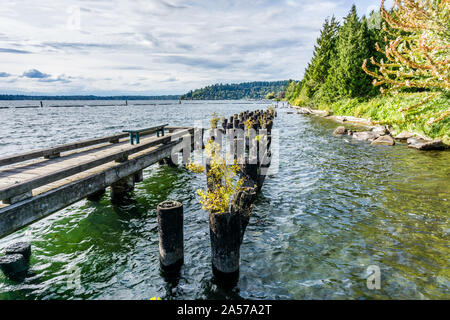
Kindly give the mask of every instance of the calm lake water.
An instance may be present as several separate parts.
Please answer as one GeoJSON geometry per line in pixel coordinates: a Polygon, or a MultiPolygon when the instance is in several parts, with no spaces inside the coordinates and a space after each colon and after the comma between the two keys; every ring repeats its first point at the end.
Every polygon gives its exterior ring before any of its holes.
{"type": "MultiPolygon", "coordinates": [[[[450,152],[422,152],[410,149],[401,144],[391,147],[370,145],[330,135],[337,124],[324,119],[296,114],[287,114],[288,109],[279,108],[274,127],[280,132],[279,172],[268,177],[256,202],[241,250],[241,267],[239,285],[231,291],[222,289],[213,282],[210,259],[208,215],[201,209],[195,190],[205,187],[205,177],[182,169],[155,165],[146,169],[144,182],[137,184],[134,193],[135,201],[125,206],[113,206],[106,194],[98,204],[84,200],[0,240],[0,249],[15,241],[24,240],[32,242],[33,250],[29,275],[23,282],[13,282],[0,274],[0,299],[148,299],[155,296],[164,299],[423,299],[450,299],[449,242],[450,152]],[[184,203],[185,225],[185,263],[178,281],[166,282],[159,272],[156,204],[170,198],[184,203]],[[367,268],[372,265],[379,266],[381,273],[381,290],[369,290],[366,284],[367,268]]],[[[113,106],[124,102],[72,102],[66,104],[106,104],[98,107],[71,107],[28,109],[0,109],[0,156],[119,132],[125,128],[145,127],[163,123],[174,125],[193,125],[196,120],[207,122],[213,111],[225,116],[249,109],[267,108],[267,102],[228,101],[208,102],[146,102],[157,105],[145,105],[113,106]]],[[[10,102],[0,101],[0,106],[39,104],[34,101],[10,102]]]]}

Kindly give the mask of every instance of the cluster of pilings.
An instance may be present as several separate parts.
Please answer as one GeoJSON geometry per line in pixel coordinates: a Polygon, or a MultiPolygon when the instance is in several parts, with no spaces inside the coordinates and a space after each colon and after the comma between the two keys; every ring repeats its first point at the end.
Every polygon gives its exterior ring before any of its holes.
{"type": "MultiPolygon", "coordinates": [[[[272,140],[272,133],[273,121],[277,114],[274,109],[265,110],[246,111],[226,119],[222,119],[221,129],[210,130],[210,137],[221,144],[223,134],[225,134],[234,158],[240,166],[239,174],[244,181],[243,188],[234,195],[232,204],[229,211],[224,213],[209,213],[212,267],[216,279],[228,285],[234,285],[238,279],[239,273],[240,248],[257,193],[261,190],[263,184],[271,162],[271,155],[270,148],[272,140]]],[[[212,181],[208,181],[208,187],[213,188],[212,181]]],[[[207,172],[210,166],[206,165],[207,172]]]]}
{"type": "Polygon", "coordinates": [[[273,118],[276,117],[276,111],[268,110],[258,110],[254,111],[245,111],[238,114],[235,114],[228,119],[223,117],[221,125],[223,132],[227,129],[241,129],[243,130],[251,128],[246,127],[246,123],[249,119],[252,123],[252,128],[255,130],[266,128],[270,132],[273,126],[273,118]],[[265,121],[262,121],[264,117],[265,117],[265,121]]]}
{"type": "MultiPolygon", "coordinates": [[[[243,187],[235,194],[229,211],[224,213],[209,212],[212,269],[217,281],[223,285],[232,287],[236,284],[239,277],[239,271],[240,249],[256,196],[261,189],[271,161],[270,144],[271,146],[273,121],[276,116],[276,112],[273,108],[268,110],[246,111],[226,119],[222,119],[221,128],[212,128],[208,137],[221,145],[223,137],[226,136],[234,157],[239,165],[239,176],[244,180],[243,187]]],[[[164,274],[173,275],[178,273],[184,260],[183,225],[183,205],[177,201],[169,200],[159,204],[157,208],[159,239],[160,266],[164,274]]],[[[213,191],[219,182],[215,182],[207,178],[207,188],[213,191]]],[[[206,168],[207,174],[210,167],[207,162],[206,168]]]]}

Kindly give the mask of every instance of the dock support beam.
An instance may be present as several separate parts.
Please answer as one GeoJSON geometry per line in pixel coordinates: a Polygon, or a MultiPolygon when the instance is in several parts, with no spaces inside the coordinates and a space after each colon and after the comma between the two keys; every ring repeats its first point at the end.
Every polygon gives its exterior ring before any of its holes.
{"type": "Polygon", "coordinates": [[[183,218],[183,207],[182,203],[176,201],[168,200],[161,203],[157,206],[158,227],[159,237],[159,246],[160,262],[162,271],[167,274],[177,273],[182,265],[184,261],[183,218]]]}
{"type": "Polygon", "coordinates": [[[5,204],[14,204],[16,203],[32,197],[32,191],[28,191],[28,192],[18,195],[8,199],[4,199],[2,202],[5,204]]]}
{"type": "Polygon", "coordinates": [[[130,192],[134,189],[134,175],[130,175],[112,184],[110,193],[111,197],[111,201],[114,203],[120,203],[128,194],[130,192]]]}

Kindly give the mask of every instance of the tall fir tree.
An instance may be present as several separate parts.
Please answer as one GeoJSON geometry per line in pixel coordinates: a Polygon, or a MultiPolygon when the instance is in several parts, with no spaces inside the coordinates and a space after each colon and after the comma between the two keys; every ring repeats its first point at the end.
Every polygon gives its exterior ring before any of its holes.
{"type": "Polygon", "coordinates": [[[336,45],[339,28],[339,25],[334,16],[329,21],[328,18],[325,22],[320,36],[317,40],[317,44],[314,49],[315,49],[312,60],[305,74],[306,80],[305,85],[309,87],[310,93],[310,97],[313,97],[317,91],[326,81],[330,68],[330,64],[336,57],[336,45]]]}
{"type": "Polygon", "coordinates": [[[342,97],[354,97],[365,96],[372,93],[371,80],[364,72],[361,67],[362,63],[372,49],[373,41],[368,27],[366,17],[360,20],[357,15],[356,7],[354,4],[349,13],[345,18],[344,23],[340,28],[336,47],[337,51],[336,58],[331,61],[331,69],[326,81],[325,89],[327,96],[331,98],[342,97]]]}
{"type": "Polygon", "coordinates": [[[296,87],[295,92],[291,97],[297,97],[301,95],[306,99],[312,99],[316,93],[324,83],[327,78],[330,68],[330,62],[336,57],[336,44],[339,27],[339,25],[334,16],[330,19],[326,19],[314,49],[313,57],[311,61],[307,66],[305,70],[303,81],[299,82],[296,87]]]}

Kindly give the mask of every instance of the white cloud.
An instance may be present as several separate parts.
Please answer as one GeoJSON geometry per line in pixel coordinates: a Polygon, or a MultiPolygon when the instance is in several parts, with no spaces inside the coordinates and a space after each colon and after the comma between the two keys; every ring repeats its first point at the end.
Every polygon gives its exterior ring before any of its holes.
{"type": "MultiPolygon", "coordinates": [[[[57,94],[72,93],[162,94],[181,93],[202,86],[218,82],[235,82],[261,80],[299,79],[312,53],[314,43],[324,19],[334,13],[339,19],[350,10],[351,1],[311,0],[274,0],[244,1],[220,0],[216,1],[146,0],[129,1],[121,0],[67,0],[63,1],[43,0],[10,0],[4,2],[0,8],[0,71],[12,77],[0,77],[0,85],[3,90],[16,92],[57,94]],[[35,70],[50,76],[44,79],[21,77],[27,70],[35,70]]],[[[363,14],[374,1],[357,1],[359,12],[363,14]]]]}

